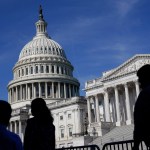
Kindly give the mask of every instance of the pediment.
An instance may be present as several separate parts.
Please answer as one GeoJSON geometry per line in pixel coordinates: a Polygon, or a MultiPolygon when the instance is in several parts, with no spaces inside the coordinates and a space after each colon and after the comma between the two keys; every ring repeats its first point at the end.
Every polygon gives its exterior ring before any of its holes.
{"type": "Polygon", "coordinates": [[[142,54],[140,55],[141,54],[137,55],[134,56],[130,59],[125,62],[121,65],[114,69],[105,73],[103,76],[104,79],[112,78],[123,75],[131,73],[136,71],[144,65],[146,64],[150,64],[150,54],[142,54]]]}

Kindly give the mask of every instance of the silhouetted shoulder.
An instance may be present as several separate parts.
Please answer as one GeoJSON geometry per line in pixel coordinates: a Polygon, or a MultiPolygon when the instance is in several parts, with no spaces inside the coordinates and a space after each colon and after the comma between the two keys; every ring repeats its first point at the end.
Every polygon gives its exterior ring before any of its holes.
{"type": "MultiPolygon", "coordinates": [[[[8,150],[23,150],[22,143],[20,137],[12,132],[11,132],[7,130],[1,130],[0,133],[1,137],[0,135],[0,141],[4,144],[2,146],[6,148],[3,149],[8,150]]],[[[1,145],[0,144],[0,148],[1,150],[1,145]]]]}

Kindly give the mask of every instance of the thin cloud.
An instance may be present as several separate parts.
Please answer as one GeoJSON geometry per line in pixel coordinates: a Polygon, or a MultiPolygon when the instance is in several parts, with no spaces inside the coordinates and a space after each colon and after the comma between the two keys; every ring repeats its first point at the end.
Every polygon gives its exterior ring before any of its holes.
{"type": "Polygon", "coordinates": [[[125,16],[134,8],[135,4],[136,4],[140,1],[138,0],[116,0],[116,2],[115,3],[118,10],[118,12],[121,16],[125,16]]]}

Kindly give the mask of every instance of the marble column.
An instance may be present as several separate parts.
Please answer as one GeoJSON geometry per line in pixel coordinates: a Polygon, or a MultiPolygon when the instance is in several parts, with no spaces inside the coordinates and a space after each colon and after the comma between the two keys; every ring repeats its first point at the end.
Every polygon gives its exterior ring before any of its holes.
{"type": "Polygon", "coordinates": [[[21,138],[22,132],[21,125],[21,121],[19,119],[19,134],[21,138]]]}
{"type": "Polygon", "coordinates": [[[28,93],[27,99],[30,99],[30,86],[29,83],[27,87],[28,91],[27,93],[28,93]]]}
{"type": "Polygon", "coordinates": [[[64,98],[67,98],[66,93],[66,83],[64,83],[64,98]]]}
{"type": "Polygon", "coordinates": [[[12,133],[12,122],[10,122],[10,130],[12,133]]]}
{"type": "Polygon", "coordinates": [[[13,103],[15,98],[14,97],[14,87],[12,87],[12,101],[13,103]]]}
{"type": "Polygon", "coordinates": [[[61,98],[61,91],[60,82],[58,82],[58,98],[61,98]]]}
{"type": "Polygon", "coordinates": [[[76,119],[77,119],[76,123],[76,127],[77,131],[76,131],[79,135],[81,133],[81,129],[82,127],[81,122],[81,118],[80,114],[81,116],[81,112],[80,108],[77,108],[76,111],[76,119]]]}
{"type": "Polygon", "coordinates": [[[110,112],[109,99],[108,91],[106,88],[104,91],[104,100],[105,114],[106,122],[110,122],[110,112]]]}
{"type": "Polygon", "coordinates": [[[136,94],[136,96],[137,98],[140,92],[139,84],[137,80],[135,82],[136,94]]]}
{"type": "Polygon", "coordinates": [[[96,121],[99,122],[100,122],[100,116],[99,103],[98,95],[95,95],[96,107],[96,121]]]}
{"type": "Polygon", "coordinates": [[[54,98],[54,82],[52,82],[52,98],[54,98]]]}
{"type": "Polygon", "coordinates": [[[48,96],[47,92],[48,90],[47,86],[47,82],[45,82],[45,98],[49,97],[48,96]]]}
{"type": "Polygon", "coordinates": [[[36,98],[36,88],[37,84],[32,83],[34,84],[34,89],[33,87],[34,91],[33,97],[36,98]]]}
{"type": "Polygon", "coordinates": [[[71,85],[69,83],[69,99],[71,96],[71,85]]]}
{"type": "Polygon", "coordinates": [[[34,96],[34,83],[32,83],[32,99],[36,98],[34,96]]]}
{"type": "Polygon", "coordinates": [[[127,125],[131,124],[131,111],[130,107],[129,94],[128,87],[127,83],[124,84],[125,92],[125,100],[126,106],[127,118],[126,123],[127,125]]]}
{"type": "Polygon", "coordinates": [[[24,99],[22,97],[22,85],[20,85],[20,100],[24,99]]]}
{"type": "Polygon", "coordinates": [[[115,105],[116,109],[116,113],[117,119],[116,126],[121,126],[120,115],[120,106],[119,99],[119,95],[118,91],[117,86],[114,87],[115,95],[115,103],[116,107],[115,105]]]}
{"type": "Polygon", "coordinates": [[[91,111],[90,98],[88,96],[87,101],[87,103],[88,115],[89,127],[91,123],[91,111]]]}
{"type": "Polygon", "coordinates": [[[38,85],[39,87],[39,97],[41,97],[41,83],[39,81],[38,85]]]}
{"type": "Polygon", "coordinates": [[[17,123],[18,122],[14,121],[15,131],[13,132],[17,133],[17,123]]]}
{"type": "Polygon", "coordinates": [[[16,85],[16,101],[18,101],[18,87],[16,85]]]}

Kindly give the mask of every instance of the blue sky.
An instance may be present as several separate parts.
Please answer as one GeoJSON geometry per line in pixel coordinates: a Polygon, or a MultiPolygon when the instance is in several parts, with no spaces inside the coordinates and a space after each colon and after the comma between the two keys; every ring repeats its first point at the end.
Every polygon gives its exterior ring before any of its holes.
{"type": "MultiPolygon", "coordinates": [[[[76,78],[78,78],[81,84],[81,89],[84,88],[85,81],[100,77],[103,72],[116,67],[128,59],[136,54],[141,54],[150,53],[150,0],[12,0],[1,0],[0,3],[0,76],[0,99],[4,99],[7,100],[7,84],[13,78],[12,69],[18,59],[21,50],[26,43],[30,41],[35,34],[35,23],[38,19],[38,9],[40,4],[42,5],[44,17],[48,24],[48,32],[52,39],[58,42],[64,49],[68,58],[75,68],[74,74],[76,78]]],[[[85,94],[82,90],[81,95],[85,94]]]]}

